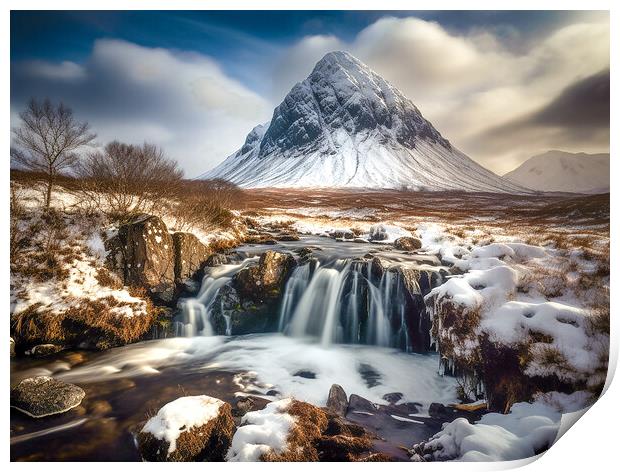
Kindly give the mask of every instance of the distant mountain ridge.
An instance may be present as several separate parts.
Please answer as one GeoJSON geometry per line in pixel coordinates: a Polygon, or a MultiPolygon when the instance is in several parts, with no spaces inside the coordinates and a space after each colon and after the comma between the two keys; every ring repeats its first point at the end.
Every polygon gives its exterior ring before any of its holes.
{"type": "Polygon", "coordinates": [[[347,52],[331,52],[319,61],[308,78],[294,86],[274,112],[270,122],[256,127],[249,133],[242,147],[218,166],[202,175],[202,179],[223,178],[244,187],[315,187],[406,188],[414,190],[455,190],[512,193],[529,193],[526,189],[489,171],[452,146],[400,91],[347,52]]]}
{"type": "Polygon", "coordinates": [[[542,154],[534,156],[512,171],[503,176],[515,183],[535,190],[542,191],[585,193],[609,193],[610,181],[609,153],[592,154],[580,153],[572,153],[556,150],[552,150],[542,154]]]}

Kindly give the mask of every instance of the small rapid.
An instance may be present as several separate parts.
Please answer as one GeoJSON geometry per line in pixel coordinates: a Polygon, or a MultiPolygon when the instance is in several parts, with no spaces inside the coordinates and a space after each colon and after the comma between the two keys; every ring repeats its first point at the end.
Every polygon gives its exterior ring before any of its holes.
{"type": "MultiPolygon", "coordinates": [[[[360,257],[355,253],[350,256],[344,250],[344,257],[338,257],[338,252],[323,254],[317,250],[321,257],[301,258],[288,277],[274,311],[277,319],[269,331],[276,331],[295,338],[311,338],[324,347],[336,344],[358,344],[397,348],[407,352],[426,352],[430,347],[430,322],[422,299],[434,286],[442,282],[438,267],[416,260],[380,260],[374,256],[360,257]]],[[[231,318],[218,295],[223,287],[232,287],[234,275],[258,261],[258,255],[240,253],[240,263],[207,268],[200,291],[195,298],[183,299],[179,305],[181,310],[180,333],[184,337],[237,334],[231,328],[231,318]],[[226,321],[226,330],[214,330],[214,311],[226,321]]],[[[288,247],[275,249],[292,253],[299,248],[288,247]]]]}

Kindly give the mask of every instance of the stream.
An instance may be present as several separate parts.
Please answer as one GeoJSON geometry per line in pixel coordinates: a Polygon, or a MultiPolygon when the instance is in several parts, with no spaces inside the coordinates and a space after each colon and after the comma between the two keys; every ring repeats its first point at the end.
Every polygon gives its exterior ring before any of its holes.
{"type": "Polygon", "coordinates": [[[404,295],[402,282],[393,269],[374,276],[368,254],[378,255],[390,265],[412,267],[430,274],[439,273],[439,263],[434,256],[408,254],[380,244],[344,242],[322,237],[304,237],[301,241],[239,247],[236,262],[208,269],[197,296],[179,301],[175,337],[145,341],[101,352],[65,351],[43,359],[21,358],[11,360],[11,385],[32,375],[48,375],[81,386],[87,394],[80,406],[63,414],[37,420],[11,409],[11,460],[134,461],[141,460],[132,438],[143,422],[166,403],[184,395],[206,394],[229,402],[234,406],[240,397],[252,395],[258,408],[274,399],[290,396],[318,405],[325,405],[331,384],[340,384],[349,395],[355,394],[380,405],[392,404],[389,414],[353,410],[346,418],[366,426],[382,438],[376,449],[388,452],[396,459],[407,459],[399,446],[408,446],[437,432],[442,425],[427,415],[431,402],[448,403],[456,401],[456,386],[453,378],[438,375],[439,359],[436,353],[421,346],[428,328],[404,295]],[[216,335],[210,321],[214,301],[219,290],[239,271],[258,260],[258,256],[268,249],[297,254],[300,248],[312,248],[314,262],[297,266],[288,280],[279,304],[274,332],[231,336],[229,320],[224,335],[216,335]]]}

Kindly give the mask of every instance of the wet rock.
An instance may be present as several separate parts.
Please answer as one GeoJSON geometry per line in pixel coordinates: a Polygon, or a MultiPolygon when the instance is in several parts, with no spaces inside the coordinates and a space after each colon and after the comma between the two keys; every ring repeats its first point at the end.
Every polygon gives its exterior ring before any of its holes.
{"type": "Polygon", "coordinates": [[[211,316],[210,320],[215,334],[222,335],[228,334],[235,335],[265,332],[276,328],[278,316],[278,312],[275,308],[274,302],[267,304],[249,299],[243,299],[231,282],[221,287],[211,306],[211,316]]]}
{"type": "Polygon", "coordinates": [[[26,352],[26,354],[31,355],[35,357],[43,357],[58,353],[64,349],[64,347],[59,345],[51,344],[41,344],[33,346],[33,348],[26,352]]]}
{"type": "Polygon", "coordinates": [[[449,416],[450,412],[443,404],[439,403],[432,403],[430,404],[428,412],[429,416],[437,418],[444,418],[448,416],[449,416]]]}
{"type": "Polygon", "coordinates": [[[231,442],[235,426],[230,405],[218,399],[203,395],[192,397],[182,397],[163,406],[157,414],[146,422],[137,436],[138,448],[143,458],[148,461],[168,461],[172,462],[187,461],[223,461],[231,442]]]}
{"type": "Polygon", "coordinates": [[[235,409],[233,409],[233,416],[240,417],[244,416],[248,412],[252,410],[255,405],[255,401],[250,397],[246,397],[241,399],[237,401],[235,409]]]}
{"type": "Polygon", "coordinates": [[[316,374],[314,372],[305,370],[301,370],[292,375],[299,377],[309,379],[314,379],[316,378],[316,374]]]}
{"type": "Polygon", "coordinates": [[[165,303],[171,303],[175,294],[175,259],[173,239],[163,221],[156,216],[143,214],[120,227],[116,236],[105,243],[108,250],[107,264],[109,268],[120,275],[126,285],[145,287],[153,297],[165,303]]]}
{"type": "Polygon", "coordinates": [[[393,405],[397,403],[403,398],[403,394],[399,392],[394,392],[392,393],[384,394],[382,398],[386,401],[391,405],[393,405]]]}
{"type": "Polygon", "coordinates": [[[422,243],[420,239],[413,237],[402,237],[394,240],[394,247],[399,250],[408,251],[414,251],[422,248],[422,243]]]}
{"type": "Polygon", "coordinates": [[[281,294],[285,283],[288,277],[296,265],[296,261],[292,255],[269,250],[262,254],[257,265],[245,268],[238,272],[233,279],[233,284],[242,298],[248,298],[259,302],[272,301],[278,299],[281,294]]]}
{"type": "Polygon", "coordinates": [[[356,411],[369,412],[374,412],[376,409],[375,404],[364,398],[360,396],[355,394],[351,394],[349,398],[347,413],[356,411]]]}
{"type": "Polygon", "coordinates": [[[345,416],[349,404],[346,393],[342,387],[337,384],[333,384],[330,388],[326,405],[327,409],[340,416],[345,416]]]}
{"type": "Polygon", "coordinates": [[[368,243],[369,241],[363,238],[361,238],[357,237],[353,239],[354,244],[355,243],[368,243]]]}
{"type": "Polygon", "coordinates": [[[300,239],[299,235],[298,235],[294,233],[281,233],[275,237],[276,240],[284,242],[290,242],[299,241],[300,239]]]}
{"type": "Polygon", "coordinates": [[[197,238],[194,234],[183,232],[177,232],[172,235],[174,246],[174,269],[175,279],[177,283],[181,284],[188,279],[195,277],[204,266],[208,258],[212,255],[212,251],[197,238]]]}
{"type": "Polygon", "coordinates": [[[335,230],[328,234],[332,239],[343,240],[354,240],[355,238],[355,234],[350,230],[347,229],[343,230],[335,230]]]}
{"type": "Polygon", "coordinates": [[[10,395],[12,407],[32,417],[37,418],[62,413],[78,406],[81,402],[85,395],[84,390],[77,386],[57,380],[47,376],[39,376],[24,379],[18,385],[11,389],[10,395]]]}
{"type": "Polygon", "coordinates": [[[229,259],[227,255],[225,254],[218,253],[214,254],[211,254],[207,259],[205,262],[205,266],[208,267],[214,267],[225,264],[229,263],[229,259]]]}

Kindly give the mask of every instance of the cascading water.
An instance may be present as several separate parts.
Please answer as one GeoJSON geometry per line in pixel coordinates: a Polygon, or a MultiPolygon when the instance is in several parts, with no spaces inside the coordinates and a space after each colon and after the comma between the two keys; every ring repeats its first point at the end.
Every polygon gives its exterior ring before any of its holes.
{"type": "MultiPolygon", "coordinates": [[[[297,266],[287,280],[279,304],[279,316],[272,329],[294,337],[312,337],[325,346],[337,343],[362,344],[395,347],[408,351],[424,351],[431,345],[424,340],[430,336],[428,323],[424,324],[425,316],[423,293],[416,280],[408,280],[407,289],[401,265],[406,263],[394,263],[389,267],[381,267],[378,271],[371,261],[356,257],[326,260],[321,263],[314,258],[297,266]]],[[[231,317],[223,305],[215,306],[225,297],[217,297],[220,290],[231,282],[234,275],[245,267],[257,261],[258,257],[251,257],[238,264],[225,265],[209,269],[203,280],[202,286],[196,298],[183,300],[180,304],[183,318],[181,334],[185,336],[208,336],[214,333],[215,315],[219,321],[218,333],[231,335],[231,317]]],[[[430,274],[425,288],[430,289],[430,274]]]]}
{"type": "MultiPolygon", "coordinates": [[[[213,335],[213,330],[211,322],[211,312],[219,290],[231,280],[233,275],[251,263],[258,259],[255,257],[245,259],[241,264],[227,264],[217,267],[209,268],[203,279],[200,291],[195,298],[182,299],[179,303],[182,320],[179,324],[179,334],[186,337],[203,336],[209,336],[213,335]]],[[[226,334],[230,336],[230,318],[224,317],[226,321],[226,334]]]]}
{"type": "Polygon", "coordinates": [[[423,315],[422,290],[412,282],[414,292],[407,295],[402,277],[396,268],[391,268],[378,277],[373,277],[371,264],[364,261],[340,259],[327,267],[319,267],[313,273],[307,264],[297,267],[286,285],[279,322],[279,331],[297,337],[311,336],[316,338],[325,346],[334,343],[350,343],[397,347],[409,351],[414,349],[423,350],[424,346],[413,346],[410,330],[420,331],[429,328],[423,325],[423,315]],[[408,314],[413,308],[416,325],[411,327],[408,314]],[[417,307],[411,300],[412,295],[420,298],[417,307]]]}

